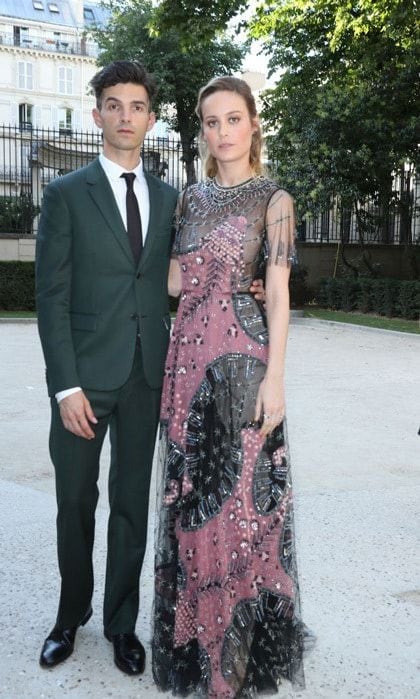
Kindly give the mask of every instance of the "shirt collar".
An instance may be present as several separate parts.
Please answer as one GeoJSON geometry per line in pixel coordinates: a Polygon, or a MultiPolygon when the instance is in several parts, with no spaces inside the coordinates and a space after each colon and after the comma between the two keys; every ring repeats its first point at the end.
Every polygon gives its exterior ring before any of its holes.
{"type": "Polygon", "coordinates": [[[108,177],[113,180],[118,180],[124,172],[133,172],[139,180],[144,177],[143,164],[141,158],[138,165],[132,170],[128,170],[122,167],[118,164],[108,158],[102,153],[99,156],[99,161],[105,172],[108,177]]]}

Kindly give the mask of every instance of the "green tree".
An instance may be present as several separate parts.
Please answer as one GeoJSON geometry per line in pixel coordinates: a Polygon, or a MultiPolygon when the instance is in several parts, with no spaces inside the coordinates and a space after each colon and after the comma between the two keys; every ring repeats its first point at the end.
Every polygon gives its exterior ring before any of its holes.
{"type": "MultiPolygon", "coordinates": [[[[417,75],[420,48],[417,27],[416,2],[409,0],[361,0],[354,2],[339,0],[268,0],[260,5],[250,27],[253,36],[264,40],[271,72],[280,71],[276,87],[265,94],[264,118],[270,131],[269,144],[270,154],[277,164],[277,176],[296,196],[301,212],[319,210],[338,197],[345,211],[352,207],[358,217],[361,236],[378,224],[381,240],[388,242],[392,209],[399,205],[402,223],[401,242],[409,242],[410,202],[408,197],[397,197],[392,189],[393,173],[403,171],[406,161],[418,163],[419,97],[417,75]],[[376,202],[378,215],[375,220],[363,213],[359,204],[369,197],[376,202]]],[[[346,216],[341,221],[343,243],[346,238],[346,216]]]]}
{"type": "Polygon", "coordinates": [[[211,42],[218,33],[225,31],[229,21],[241,11],[246,9],[249,5],[248,0],[214,0],[210,2],[206,0],[161,0],[153,19],[153,29],[159,33],[164,33],[174,27],[181,33],[184,46],[189,47],[195,43],[197,33],[202,41],[211,42]]]}
{"type": "Polygon", "coordinates": [[[212,40],[210,44],[204,46],[198,37],[188,51],[184,48],[182,31],[171,28],[158,35],[151,30],[155,12],[151,0],[110,0],[105,4],[111,11],[110,19],[105,29],[96,29],[95,34],[101,50],[98,61],[102,65],[116,59],[136,60],[142,62],[155,76],[159,89],[154,107],[175,131],[180,133],[182,156],[185,166],[188,185],[196,180],[194,162],[197,154],[196,141],[198,122],[194,112],[199,88],[215,75],[229,74],[240,69],[245,50],[244,46],[235,44],[223,36],[212,40]]]}

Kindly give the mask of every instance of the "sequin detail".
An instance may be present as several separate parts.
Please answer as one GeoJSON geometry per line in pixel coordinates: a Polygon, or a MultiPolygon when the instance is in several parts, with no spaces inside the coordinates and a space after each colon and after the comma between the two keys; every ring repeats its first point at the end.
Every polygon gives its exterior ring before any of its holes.
{"type": "MultiPolygon", "coordinates": [[[[285,421],[264,441],[253,421],[257,391],[265,372],[268,353],[268,336],[264,311],[249,293],[250,282],[257,276],[265,257],[267,207],[278,190],[273,182],[259,176],[235,188],[221,188],[213,180],[188,188],[184,198],[184,207],[177,231],[174,251],[180,260],[183,290],[168,355],[162,398],[158,486],[158,519],[156,533],[155,595],[153,643],[153,674],[158,687],[181,696],[191,694],[214,699],[232,699],[255,696],[259,692],[274,691],[283,677],[303,687],[302,654],[306,629],[300,620],[298,581],[294,546],[292,489],[285,421]]],[[[276,240],[276,260],[280,253],[282,240],[276,240]]]]}

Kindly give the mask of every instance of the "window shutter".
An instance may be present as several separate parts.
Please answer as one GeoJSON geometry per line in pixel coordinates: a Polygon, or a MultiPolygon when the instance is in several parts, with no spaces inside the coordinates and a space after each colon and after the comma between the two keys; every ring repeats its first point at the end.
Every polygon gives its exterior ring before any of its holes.
{"type": "Polygon", "coordinates": [[[10,106],[10,124],[14,126],[18,125],[19,121],[19,107],[17,103],[12,103],[10,106]]]}
{"type": "Polygon", "coordinates": [[[66,87],[67,87],[66,94],[71,95],[73,94],[73,69],[69,66],[66,71],[67,84],[66,87]]]}
{"type": "Polygon", "coordinates": [[[17,65],[18,73],[17,79],[17,83],[18,87],[24,89],[25,87],[25,63],[20,61],[19,61],[17,65]]]}
{"type": "Polygon", "coordinates": [[[42,119],[42,109],[40,105],[35,105],[33,109],[34,116],[33,119],[33,123],[35,127],[41,127],[43,126],[42,119]]]}
{"type": "Polygon", "coordinates": [[[53,106],[52,109],[52,128],[54,129],[58,129],[59,127],[59,118],[58,111],[57,107],[53,106]]]}
{"type": "Polygon", "coordinates": [[[58,69],[58,92],[61,94],[65,94],[65,67],[63,66],[59,66],[58,69]]]}
{"type": "Polygon", "coordinates": [[[30,90],[34,89],[33,88],[33,64],[28,62],[26,64],[26,88],[30,90]]]}
{"type": "Polygon", "coordinates": [[[44,129],[51,128],[52,124],[52,109],[50,105],[42,105],[41,110],[41,125],[44,129]]]}
{"type": "Polygon", "coordinates": [[[72,118],[72,126],[73,130],[77,131],[81,131],[82,127],[81,120],[81,114],[80,110],[76,110],[73,111],[72,118]]]}

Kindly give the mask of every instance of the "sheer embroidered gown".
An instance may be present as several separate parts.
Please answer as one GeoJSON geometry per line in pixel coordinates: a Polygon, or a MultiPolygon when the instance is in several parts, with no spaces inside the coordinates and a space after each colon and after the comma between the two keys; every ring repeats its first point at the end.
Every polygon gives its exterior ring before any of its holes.
{"type": "Polygon", "coordinates": [[[293,206],[290,196],[267,178],[256,177],[236,187],[222,188],[212,179],[187,189],[182,201],[174,249],[182,269],[182,293],[167,360],[161,411],[160,465],[156,541],[155,592],[153,642],[153,674],[159,687],[182,696],[190,694],[218,699],[255,696],[261,690],[276,692],[281,677],[299,685],[303,684],[302,656],[304,629],[299,617],[299,596],[294,544],[292,495],[287,442],[284,422],[266,440],[260,436],[253,420],[258,387],[265,373],[268,351],[268,336],[263,310],[248,291],[264,256],[269,264],[288,264],[293,253],[293,206]]]}

